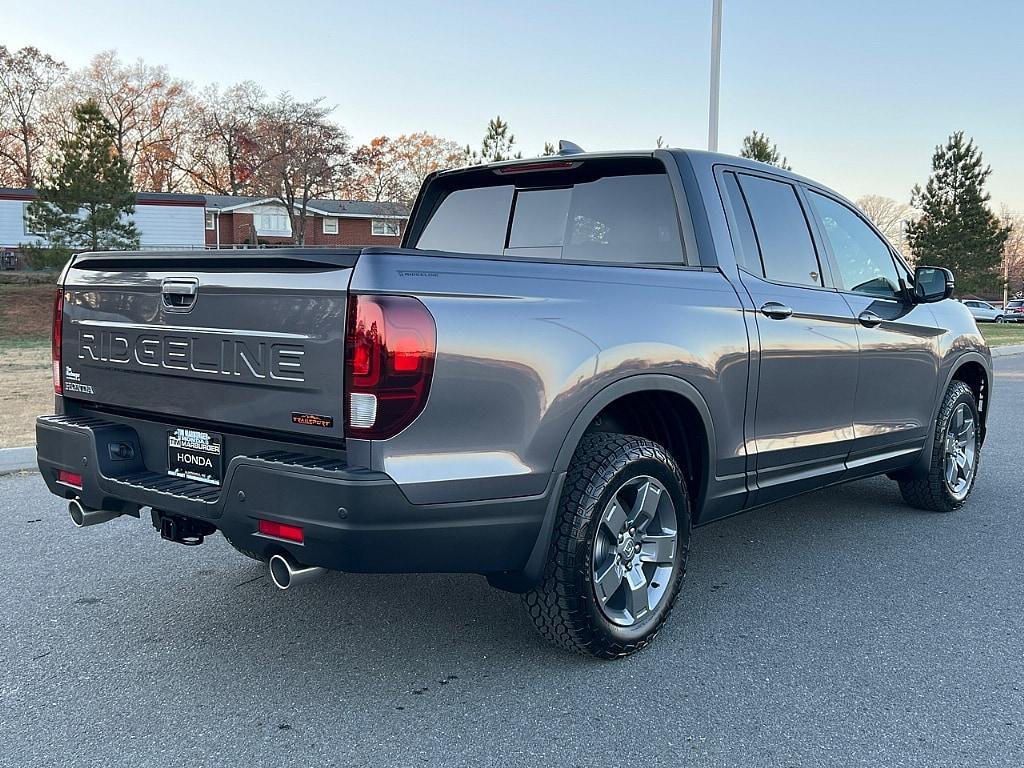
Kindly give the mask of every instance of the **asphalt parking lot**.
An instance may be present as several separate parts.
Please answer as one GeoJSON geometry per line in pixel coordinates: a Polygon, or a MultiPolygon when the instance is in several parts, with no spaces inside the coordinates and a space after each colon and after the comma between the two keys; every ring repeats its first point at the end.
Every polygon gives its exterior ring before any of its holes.
{"type": "Polygon", "coordinates": [[[978,486],[967,508],[950,516],[918,512],[903,505],[894,484],[882,478],[824,491],[695,531],[690,570],[675,614],[650,650],[620,662],[596,662],[551,649],[536,638],[514,596],[492,591],[479,576],[331,576],[285,594],[273,589],[262,567],[241,557],[218,536],[193,549],[162,542],[147,520],[126,519],[77,532],[36,475],[0,477],[0,595],[0,765],[206,766],[263,765],[618,766],[622,764],[728,766],[1022,766],[1024,760],[1024,554],[1019,521],[1024,497],[1024,356],[998,359],[994,403],[978,486]]]}

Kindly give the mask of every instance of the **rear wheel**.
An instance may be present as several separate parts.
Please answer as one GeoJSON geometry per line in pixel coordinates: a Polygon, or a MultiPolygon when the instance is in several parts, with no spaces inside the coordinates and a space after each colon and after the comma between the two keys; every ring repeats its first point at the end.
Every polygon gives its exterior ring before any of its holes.
{"type": "Polygon", "coordinates": [[[917,508],[940,512],[954,511],[963,506],[973,489],[976,480],[981,451],[981,435],[979,414],[973,392],[963,381],[953,381],[945,393],[936,424],[927,475],[899,481],[901,493],[907,503],[917,508]]]}
{"type": "Polygon", "coordinates": [[[551,642],[566,649],[603,658],[623,657],[646,646],[661,628],[672,609],[684,575],[690,532],[690,503],[685,482],[676,463],[662,446],[641,437],[597,433],[585,437],[572,460],[561,501],[549,558],[542,583],[522,597],[539,633],[551,642]]]}

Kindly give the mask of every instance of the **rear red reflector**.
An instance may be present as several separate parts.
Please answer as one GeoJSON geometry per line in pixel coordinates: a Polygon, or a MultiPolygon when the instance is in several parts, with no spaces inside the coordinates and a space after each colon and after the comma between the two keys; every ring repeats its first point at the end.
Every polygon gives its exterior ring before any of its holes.
{"type": "Polygon", "coordinates": [[[76,474],[63,470],[58,470],[58,481],[65,484],[81,489],[82,487],[82,477],[80,474],[76,474]]]}
{"type": "Polygon", "coordinates": [[[261,519],[258,521],[259,533],[263,535],[299,543],[303,543],[303,529],[300,527],[276,522],[268,520],[261,519]]]}

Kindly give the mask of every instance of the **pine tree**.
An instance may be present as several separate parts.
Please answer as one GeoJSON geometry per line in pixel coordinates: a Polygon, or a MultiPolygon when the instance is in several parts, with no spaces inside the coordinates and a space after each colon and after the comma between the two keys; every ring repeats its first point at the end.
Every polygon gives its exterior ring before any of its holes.
{"type": "Polygon", "coordinates": [[[785,157],[780,155],[776,145],[770,141],[767,135],[755,130],[744,138],[740,152],[741,157],[752,159],[779,167],[785,170],[792,170],[785,157]]]}
{"type": "Polygon", "coordinates": [[[522,152],[514,151],[515,143],[515,136],[511,134],[509,124],[503,120],[499,115],[489,121],[486,134],[483,139],[480,153],[473,150],[467,145],[464,150],[464,154],[467,164],[472,165],[522,158],[522,152]]]}
{"type": "Polygon", "coordinates": [[[965,141],[963,130],[950,135],[946,144],[936,147],[932,160],[932,173],[923,190],[917,184],[912,191],[911,204],[922,212],[920,218],[908,225],[907,238],[916,263],[950,268],[955,274],[958,292],[968,294],[979,294],[993,291],[998,285],[1003,246],[1009,234],[1009,228],[1003,226],[987,205],[991,195],[984,190],[984,184],[991,172],[991,168],[983,164],[982,154],[971,139],[965,141]]]}
{"type": "Polygon", "coordinates": [[[134,212],[135,201],[128,165],[115,151],[115,128],[102,114],[97,104],[90,100],[75,106],[73,114],[75,126],[71,134],[59,140],[56,155],[49,160],[49,171],[37,187],[37,199],[30,204],[28,214],[31,229],[57,248],[98,250],[138,248],[139,234],[134,224],[126,218],[134,212]]]}

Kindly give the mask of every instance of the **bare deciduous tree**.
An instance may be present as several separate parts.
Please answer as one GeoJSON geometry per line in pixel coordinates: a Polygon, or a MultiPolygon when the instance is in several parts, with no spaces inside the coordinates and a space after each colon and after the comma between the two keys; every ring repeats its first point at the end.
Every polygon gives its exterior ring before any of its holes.
{"type": "MultiPolygon", "coordinates": [[[[123,64],[112,50],[99,53],[79,76],[78,89],[83,96],[94,99],[115,128],[115,145],[118,152],[127,162],[138,189],[152,189],[154,180],[148,177],[151,167],[141,156],[150,151],[164,156],[169,145],[180,138],[182,116],[185,111],[184,99],[189,87],[184,81],[172,79],[165,67],[147,65],[141,60],[131,64],[123,64]]],[[[154,164],[159,167],[163,161],[158,159],[154,164]]]]}
{"type": "Polygon", "coordinates": [[[875,225],[897,250],[905,257],[909,256],[905,232],[906,228],[906,223],[914,218],[914,209],[906,204],[902,204],[891,198],[879,195],[870,194],[861,197],[856,202],[857,206],[870,218],[875,225]]]}
{"type": "Polygon", "coordinates": [[[232,195],[245,193],[258,170],[260,139],[258,133],[260,112],[266,96],[262,88],[252,81],[246,81],[229,87],[222,91],[215,84],[204,90],[198,100],[193,134],[188,149],[179,160],[186,168],[194,186],[198,191],[232,195]]]}
{"type": "Polygon", "coordinates": [[[255,192],[277,198],[291,218],[293,241],[298,245],[304,244],[309,201],[317,197],[334,196],[350,169],[349,137],[343,129],[327,119],[333,108],[322,106],[322,100],[299,102],[285,92],[273,103],[263,108],[257,121],[260,140],[258,171],[255,180],[255,192]]]}
{"type": "Polygon", "coordinates": [[[30,186],[34,184],[44,149],[44,135],[40,123],[45,96],[66,75],[67,66],[33,47],[26,47],[12,53],[5,46],[0,46],[0,159],[7,170],[2,183],[30,186]]]}
{"type": "Polygon", "coordinates": [[[1000,219],[1003,226],[1009,228],[1009,234],[1004,245],[1003,254],[1003,275],[1005,282],[1003,295],[1004,301],[1010,298],[1024,296],[1024,214],[1012,211],[1004,204],[1001,208],[1000,219]]]}
{"type": "Polygon", "coordinates": [[[462,148],[454,142],[424,132],[408,133],[393,139],[386,136],[380,136],[354,151],[352,157],[353,170],[341,189],[341,195],[354,199],[393,202],[409,204],[413,201],[425,177],[435,171],[460,165],[464,157],[462,148]]]}

